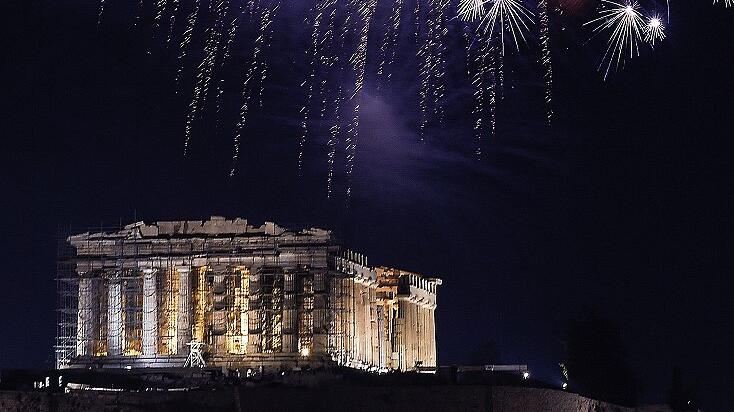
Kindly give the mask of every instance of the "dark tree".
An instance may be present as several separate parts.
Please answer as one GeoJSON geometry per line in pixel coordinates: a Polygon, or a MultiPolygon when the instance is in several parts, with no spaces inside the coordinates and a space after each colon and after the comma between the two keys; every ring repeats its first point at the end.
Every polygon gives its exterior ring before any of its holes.
{"type": "Polygon", "coordinates": [[[500,363],[500,353],[495,342],[491,340],[488,340],[474,347],[470,355],[469,362],[474,365],[483,365],[496,364],[500,363]]]}
{"type": "Polygon", "coordinates": [[[694,411],[698,410],[699,401],[696,387],[685,382],[679,367],[675,366],[673,369],[673,373],[670,392],[670,405],[673,410],[677,412],[681,412],[694,411]]]}
{"type": "Polygon", "coordinates": [[[571,321],[566,332],[565,342],[567,357],[565,364],[568,370],[569,388],[585,396],[621,405],[630,406],[636,406],[639,390],[639,386],[626,361],[626,353],[619,327],[611,320],[592,314],[581,319],[571,321]]]}

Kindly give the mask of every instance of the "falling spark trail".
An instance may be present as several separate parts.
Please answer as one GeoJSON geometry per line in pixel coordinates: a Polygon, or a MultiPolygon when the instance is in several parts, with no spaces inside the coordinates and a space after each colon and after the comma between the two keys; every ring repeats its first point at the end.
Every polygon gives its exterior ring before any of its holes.
{"type": "Polygon", "coordinates": [[[421,21],[420,16],[421,14],[420,1],[416,0],[415,2],[414,15],[414,36],[416,44],[417,44],[419,40],[421,21]]]}
{"type": "Polygon", "coordinates": [[[153,22],[153,36],[155,37],[157,30],[160,25],[164,13],[167,5],[167,0],[158,0],[156,7],[156,13],[153,22]]]}
{"type": "Polygon", "coordinates": [[[215,66],[217,53],[221,37],[221,28],[226,11],[226,5],[229,3],[225,0],[220,0],[216,3],[215,10],[215,14],[216,18],[214,24],[208,29],[209,33],[204,48],[204,58],[198,68],[192,101],[189,105],[189,111],[186,122],[185,129],[184,155],[188,155],[188,149],[193,128],[193,124],[201,108],[205,106],[213,71],[215,66]]]}
{"type": "Polygon", "coordinates": [[[445,37],[448,32],[446,24],[446,12],[449,4],[447,0],[431,0],[428,4],[428,9],[425,16],[425,25],[426,33],[422,38],[422,42],[417,52],[419,63],[419,77],[420,81],[419,98],[419,106],[421,117],[419,125],[419,134],[422,142],[425,136],[425,130],[428,125],[429,118],[435,118],[439,124],[443,124],[444,111],[442,102],[445,91],[445,75],[446,71],[445,50],[445,37]]]}
{"type": "Polygon", "coordinates": [[[376,6],[376,0],[350,0],[351,9],[356,11],[359,18],[356,23],[360,23],[362,25],[360,29],[356,48],[350,59],[355,76],[354,89],[349,100],[354,103],[353,108],[353,117],[345,140],[346,150],[346,175],[347,181],[346,198],[347,202],[350,200],[352,192],[352,178],[359,134],[360,118],[360,106],[359,101],[360,93],[362,89],[365,75],[369,33],[371,22],[376,6]]]}
{"type": "Polygon", "coordinates": [[[172,0],[172,8],[171,13],[169,17],[169,28],[167,37],[166,42],[168,45],[172,40],[174,35],[175,29],[175,23],[180,3],[180,0],[172,0]]]}
{"type": "MultiPolygon", "coordinates": [[[[424,133],[427,125],[428,113],[428,100],[430,69],[430,55],[427,49],[430,45],[431,35],[427,36],[426,40],[421,43],[421,16],[420,1],[416,1],[414,14],[415,24],[415,40],[417,48],[416,54],[418,61],[418,68],[419,88],[418,92],[419,98],[418,104],[420,113],[419,132],[420,141],[424,141],[424,133]]],[[[431,25],[427,22],[428,31],[432,29],[431,25]]]]}
{"type": "Polygon", "coordinates": [[[311,34],[311,44],[307,51],[307,59],[310,70],[307,78],[303,81],[302,86],[306,88],[307,96],[306,101],[302,107],[300,113],[302,114],[301,129],[301,136],[299,140],[298,167],[298,172],[300,176],[303,171],[303,164],[305,148],[309,133],[308,123],[313,99],[317,73],[317,67],[321,62],[321,28],[326,9],[330,4],[330,0],[319,0],[315,6],[311,34]]]}
{"type": "MultiPolygon", "coordinates": [[[[495,55],[496,63],[497,88],[497,96],[499,100],[504,100],[505,80],[504,72],[505,74],[504,60],[504,56],[502,53],[495,55]]],[[[495,48],[496,51],[496,45],[495,48]]]]}
{"type": "Polygon", "coordinates": [[[204,84],[205,87],[201,96],[202,100],[202,108],[205,104],[209,95],[208,91],[213,79],[212,78],[218,65],[216,64],[219,54],[223,36],[225,35],[224,29],[227,12],[229,8],[230,0],[219,0],[219,2],[212,6],[215,17],[214,25],[210,29],[210,35],[211,41],[209,50],[205,46],[205,54],[210,55],[209,66],[206,71],[207,78],[204,84]]]}
{"type": "MultiPolygon", "coordinates": [[[[259,67],[260,71],[260,85],[258,93],[258,104],[260,108],[262,108],[265,88],[269,65],[267,59],[261,59],[259,67]]],[[[280,6],[280,1],[278,1],[274,7],[269,11],[268,15],[270,19],[266,26],[266,30],[262,48],[265,50],[269,49],[272,39],[273,32],[271,27],[275,13],[277,12],[280,6]]]]}
{"type": "Polygon", "coordinates": [[[498,52],[494,41],[487,39],[481,32],[477,34],[477,39],[480,46],[476,52],[471,52],[471,39],[467,35],[467,66],[471,82],[474,89],[475,106],[472,112],[475,116],[474,128],[476,144],[475,156],[480,160],[483,153],[483,139],[486,134],[493,138],[496,134],[497,75],[498,52]]]}
{"type": "MultiPolygon", "coordinates": [[[[333,122],[329,130],[329,138],[327,142],[327,182],[326,186],[327,195],[327,199],[330,199],[333,192],[333,183],[336,155],[337,148],[340,141],[339,137],[342,129],[341,124],[341,112],[342,104],[345,98],[345,93],[341,84],[339,84],[336,93],[336,97],[333,101],[333,111],[334,117],[333,122]]],[[[346,62],[340,58],[340,54],[332,51],[331,59],[329,61],[329,69],[333,68],[338,62],[340,66],[339,71],[342,75],[345,69],[344,65],[346,62]]],[[[346,21],[341,28],[339,39],[340,39],[338,51],[344,50],[346,40],[350,29],[346,21]]],[[[335,3],[330,19],[330,27],[333,32],[337,13],[338,3],[335,3]]],[[[332,48],[337,47],[337,44],[332,44],[332,48]]]]}
{"type": "MultiPolygon", "coordinates": [[[[728,8],[729,7],[734,6],[734,0],[723,0],[724,5],[728,8]]],[[[714,0],[714,4],[717,4],[721,1],[719,0],[714,0]]]]}
{"type": "Polygon", "coordinates": [[[443,124],[444,114],[443,104],[442,103],[446,87],[445,84],[446,64],[445,57],[445,37],[448,33],[448,29],[446,25],[446,14],[449,4],[448,0],[438,0],[438,4],[434,10],[434,22],[435,28],[433,32],[433,38],[432,42],[433,48],[432,52],[433,56],[433,62],[431,70],[434,81],[431,88],[433,95],[433,110],[439,124],[443,124]]]}
{"type": "Polygon", "coordinates": [[[400,21],[403,5],[403,0],[394,0],[391,12],[390,17],[385,24],[385,31],[383,41],[380,48],[380,61],[378,65],[377,76],[377,86],[378,88],[388,83],[392,76],[392,69],[395,59],[397,51],[397,44],[399,35],[400,21]],[[388,77],[383,81],[383,76],[388,77]],[[385,74],[386,70],[389,73],[385,74]]]}
{"type": "Polygon", "coordinates": [[[105,0],[100,0],[99,4],[97,26],[99,30],[100,25],[101,27],[103,15],[104,14],[105,0]]]}
{"type": "Polygon", "coordinates": [[[548,0],[539,0],[538,7],[540,34],[541,56],[541,64],[543,68],[543,78],[545,85],[546,118],[549,125],[552,123],[554,113],[552,104],[553,92],[553,79],[552,60],[550,44],[550,19],[548,7],[548,0]]]}
{"type": "Polygon", "coordinates": [[[339,87],[337,97],[334,102],[334,122],[329,130],[329,138],[327,142],[327,147],[328,151],[327,156],[327,166],[328,170],[327,175],[327,199],[330,199],[333,189],[333,181],[335,162],[336,152],[339,141],[339,135],[341,130],[340,121],[340,104],[343,97],[343,91],[341,87],[339,87]]]}
{"type": "Polygon", "coordinates": [[[233,150],[232,163],[230,171],[230,177],[234,177],[237,171],[237,165],[239,157],[242,133],[247,122],[250,106],[250,101],[252,97],[251,87],[258,77],[257,71],[261,64],[261,55],[266,44],[266,40],[269,35],[269,31],[273,21],[273,14],[277,11],[278,5],[272,8],[264,7],[261,12],[259,23],[258,33],[253,45],[253,49],[250,61],[244,77],[241,97],[242,101],[239,114],[239,119],[236,125],[233,141],[233,150]]]}
{"type": "Polygon", "coordinates": [[[186,26],[185,28],[180,46],[180,50],[178,58],[179,63],[177,71],[175,76],[176,94],[180,92],[179,88],[185,60],[197,22],[201,4],[201,0],[196,0],[194,6],[193,10],[188,17],[186,26]]]}
{"type": "Polygon", "coordinates": [[[136,14],[134,20],[133,27],[137,29],[138,22],[139,24],[143,12],[144,6],[144,0],[139,0],[136,14]]]}
{"type": "Polygon", "coordinates": [[[484,58],[489,60],[485,65],[485,75],[489,77],[490,86],[487,90],[489,103],[490,131],[491,138],[496,136],[497,120],[497,99],[498,75],[499,71],[498,60],[502,58],[495,44],[491,42],[486,42],[488,43],[484,58]]]}
{"type": "MultiPolygon", "coordinates": [[[[227,36],[222,55],[222,58],[220,62],[220,71],[223,71],[231,54],[231,48],[236,36],[239,25],[239,19],[243,12],[242,6],[241,5],[238,11],[238,16],[231,21],[229,28],[227,31],[227,36]]],[[[223,74],[218,81],[216,93],[215,114],[216,118],[215,123],[215,128],[219,127],[221,119],[221,108],[223,104],[223,99],[225,79],[223,74]]]]}
{"type": "Polygon", "coordinates": [[[597,34],[607,30],[612,31],[607,42],[607,48],[600,64],[599,71],[606,64],[604,79],[608,78],[613,64],[617,70],[626,58],[632,58],[639,54],[639,43],[643,38],[645,23],[639,10],[639,6],[636,1],[623,4],[608,0],[601,1],[609,7],[600,11],[600,16],[583,25],[597,24],[593,31],[597,34]]]}
{"type": "Polygon", "coordinates": [[[465,31],[466,51],[466,59],[467,75],[474,89],[473,95],[475,99],[475,104],[472,113],[476,116],[474,126],[476,145],[475,154],[480,160],[482,153],[482,139],[483,119],[482,115],[484,111],[484,105],[483,92],[484,88],[481,68],[477,67],[476,60],[482,61],[481,57],[473,58],[472,54],[472,37],[465,31]]]}
{"type": "Polygon", "coordinates": [[[321,72],[321,77],[319,88],[319,101],[320,103],[319,118],[322,122],[326,115],[327,107],[327,91],[328,77],[332,68],[336,62],[338,55],[334,53],[333,46],[335,30],[336,14],[337,10],[336,7],[337,3],[336,0],[330,0],[325,7],[325,13],[329,14],[328,24],[320,42],[322,52],[320,60],[321,72]],[[329,8],[332,11],[328,12],[329,8]]]}
{"type": "Polygon", "coordinates": [[[249,0],[248,3],[248,8],[251,19],[254,15],[256,10],[257,10],[258,0],[249,0]]]}

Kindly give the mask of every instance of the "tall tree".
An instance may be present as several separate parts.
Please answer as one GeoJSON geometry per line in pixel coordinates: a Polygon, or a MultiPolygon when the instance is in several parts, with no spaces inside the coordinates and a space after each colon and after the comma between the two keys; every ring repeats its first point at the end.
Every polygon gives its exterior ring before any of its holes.
{"type": "Polygon", "coordinates": [[[686,384],[682,375],[681,369],[676,365],[673,369],[672,379],[670,393],[670,399],[669,404],[674,411],[678,412],[697,411],[699,402],[697,387],[693,385],[686,384]]]}
{"type": "Polygon", "coordinates": [[[636,405],[639,392],[638,384],[626,360],[626,350],[624,346],[619,326],[612,321],[595,314],[589,314],[581,319],[571,321],[567,329],[565,338],[566,354],[567,358],[565,364],[568,371],[569,387],[581,394],[592,398],[627,406],[632,406],[636,405]]]}

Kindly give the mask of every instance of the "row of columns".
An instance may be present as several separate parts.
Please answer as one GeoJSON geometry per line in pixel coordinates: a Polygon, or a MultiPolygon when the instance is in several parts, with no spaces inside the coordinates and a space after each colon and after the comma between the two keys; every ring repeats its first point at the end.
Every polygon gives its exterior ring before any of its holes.
{"type": "MultiPolygon", "coordinates": [[[[107,302],[105,317],[100,316],[100,302],[103,278],[99,277],[92,277],[82,273],[79,280],[77,322],[77,343],[76,348],[77,356],[90,356],[95,354],[95,341],[99,340],[100,326],[106,327],[106,351],[108,356],[119,356],[125,353],[125,309],[123,281],[118,271],[107,278],[106,298],[107,302]],[[106,318],[106,325],[99,324],[106,318]]],[[[143,356],[154,356],[158,353],[159,321],[157,277],[159,269],[144,269],[142,279],[142,322],[141,351],[143,356]]],[[[191,338],[190,271],[189,267],[178,267],[178,291],[176,323],[176,346],[178,354],[185,354],[191,338]]]]}

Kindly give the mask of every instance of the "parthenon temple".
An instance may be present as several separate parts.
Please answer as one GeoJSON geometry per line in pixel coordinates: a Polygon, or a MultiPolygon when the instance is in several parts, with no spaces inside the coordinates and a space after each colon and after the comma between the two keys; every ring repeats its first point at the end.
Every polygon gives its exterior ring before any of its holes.
{"type": "Polygon", "coordinates": [[[59,311],[56,351],[57,368],[157,368],[186,366],[193,345],[200,346],[207,366],[231,368],[260,368],[274,371],[297,367],[322,367],[343,366],[376,372],[401,371],[436,367],[435,319],[436,295],[442,280],[387,267],[370,267],[365,256],[338,246],[330,230],[316,229],[291,231],[269,222],[257,227],[242,219],[228,220],[217,216],[205,221],[164,221],[148,225],[140,221],[112,231],[102,230],[65,237],[59,259],[57,276],[59,311]]]}

